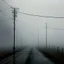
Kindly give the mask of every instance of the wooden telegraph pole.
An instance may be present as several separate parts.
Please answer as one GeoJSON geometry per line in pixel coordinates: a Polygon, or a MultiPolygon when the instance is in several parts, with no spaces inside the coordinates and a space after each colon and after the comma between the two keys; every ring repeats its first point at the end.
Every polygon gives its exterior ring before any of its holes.
{"type": "Polygon", "coordinates": [[[13,49],[13,64],[15,64],[15,15],[16,15],[15,11],[16,9],[14,7],[14,38],[13,49]]]}
{"type": "Polygon", "coordinates": [[[38,29],[38,48],[39,46],[39,27],[38,29]]]}
{"type": "Polygon", "coordinates": [[[13,30],[14,34],[13,39],[14,37],[13,42],[13,64],[15,64],[15,31],[16,33],[15,28],[15,23],[17,15],[17,8],[13,8],[13,14],[14,26],[14,32],[13,30]]]}
{"type": "Polygon", "coordinates": [[[46,49],[47,47],[47,22],[46,24],[46,49]]]}

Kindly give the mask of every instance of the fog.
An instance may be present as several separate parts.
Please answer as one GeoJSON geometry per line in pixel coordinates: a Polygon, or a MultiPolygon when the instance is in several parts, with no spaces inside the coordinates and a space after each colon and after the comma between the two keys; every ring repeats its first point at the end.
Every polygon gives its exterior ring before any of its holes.
{"type": "MultiPolygon", "coordinates": [[[[38,46],[38,34],[39,36],[39,46],[45,46],[46,44],[46,21],[47,23],[47,40],[48,46],[57,46],[61,47],[62,46],[63,48],[64,42],[64,29],[63,31],[64,27],[64,19],[52,18],[46,18],[34,16],[30,16],[18,13],[17,12],[16,25],[16,46],[29,46],[27,45],[32,46],[38,46]],[[38,28],[39,30],[39,35],[38,32],[38,28]]],[[[64,14],[64,1],[62,0],[5,0],[7,3],[13,7],[16,7],[20,9],[18,11],[27,13],[32,14],[40,15],[51,16],[55,16],[62,17],[64,16],[63,12],[64,14]]],[[[13,43],[13,17],[12,10],[4,1],[0,0],[0,47],[4,49],[5,48],[11,47],[12,49],[13,43]]]]}

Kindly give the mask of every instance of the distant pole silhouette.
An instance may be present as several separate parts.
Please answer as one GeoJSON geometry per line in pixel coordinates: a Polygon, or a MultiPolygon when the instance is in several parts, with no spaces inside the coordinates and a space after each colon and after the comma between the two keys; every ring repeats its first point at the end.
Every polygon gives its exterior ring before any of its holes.
{"type": "Polygon", "coordinates": [[[38,48],[39,46],[39,27],[38,29],[38,48]]]}
{"type": "Polygon", "coordinates": [[[46,24],[46,49],[47,47],[47,22],[46,24]]]}
{"type": "Polygon", "coordinates": [[[22,45],[22,34],[21,36],[21,47],[22,45]]]}

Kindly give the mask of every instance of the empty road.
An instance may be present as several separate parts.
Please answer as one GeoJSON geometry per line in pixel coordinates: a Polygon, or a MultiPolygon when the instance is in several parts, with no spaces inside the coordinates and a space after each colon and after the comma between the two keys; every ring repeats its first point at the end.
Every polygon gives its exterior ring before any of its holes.
{"type": "MultiPolygon", "coordinates": [[[[33,48],[26,48],[24,49],[20,52],[16,53],[15,56],[16,57],[15,60],[15,64],[55,64],[52,62],[41,53],[37,50],[39,49],[33,48]]],[[[13,64],[13,56],[9,56],[11,57],[4,59],[3,62],[2,60],[0,64],[13,64]]]]}

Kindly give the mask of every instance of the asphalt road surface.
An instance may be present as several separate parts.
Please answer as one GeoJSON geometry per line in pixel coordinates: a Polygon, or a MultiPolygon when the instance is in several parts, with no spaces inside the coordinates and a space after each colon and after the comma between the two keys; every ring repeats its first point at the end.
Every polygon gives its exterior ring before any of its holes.
{"type": "Polygon", "coordinates": [[[29,64],[55,64],[53,63],[48,59],[41,53],[35,48],[32,49],[28,62],[26,63],[29,64]]]}
{"type": "MultiPolygon", "coordinates": [[[[15,64],[55,64],[52,62],[41,53],[37,50],[39,49],[33,48],[26,48],[22,50],[22,51],[15,54],[15,64]]],[[[5,59],[3,61],[2,60],[0,64],[13,64],[13,55],[11,56],[10,57],[5,59]]]]}

